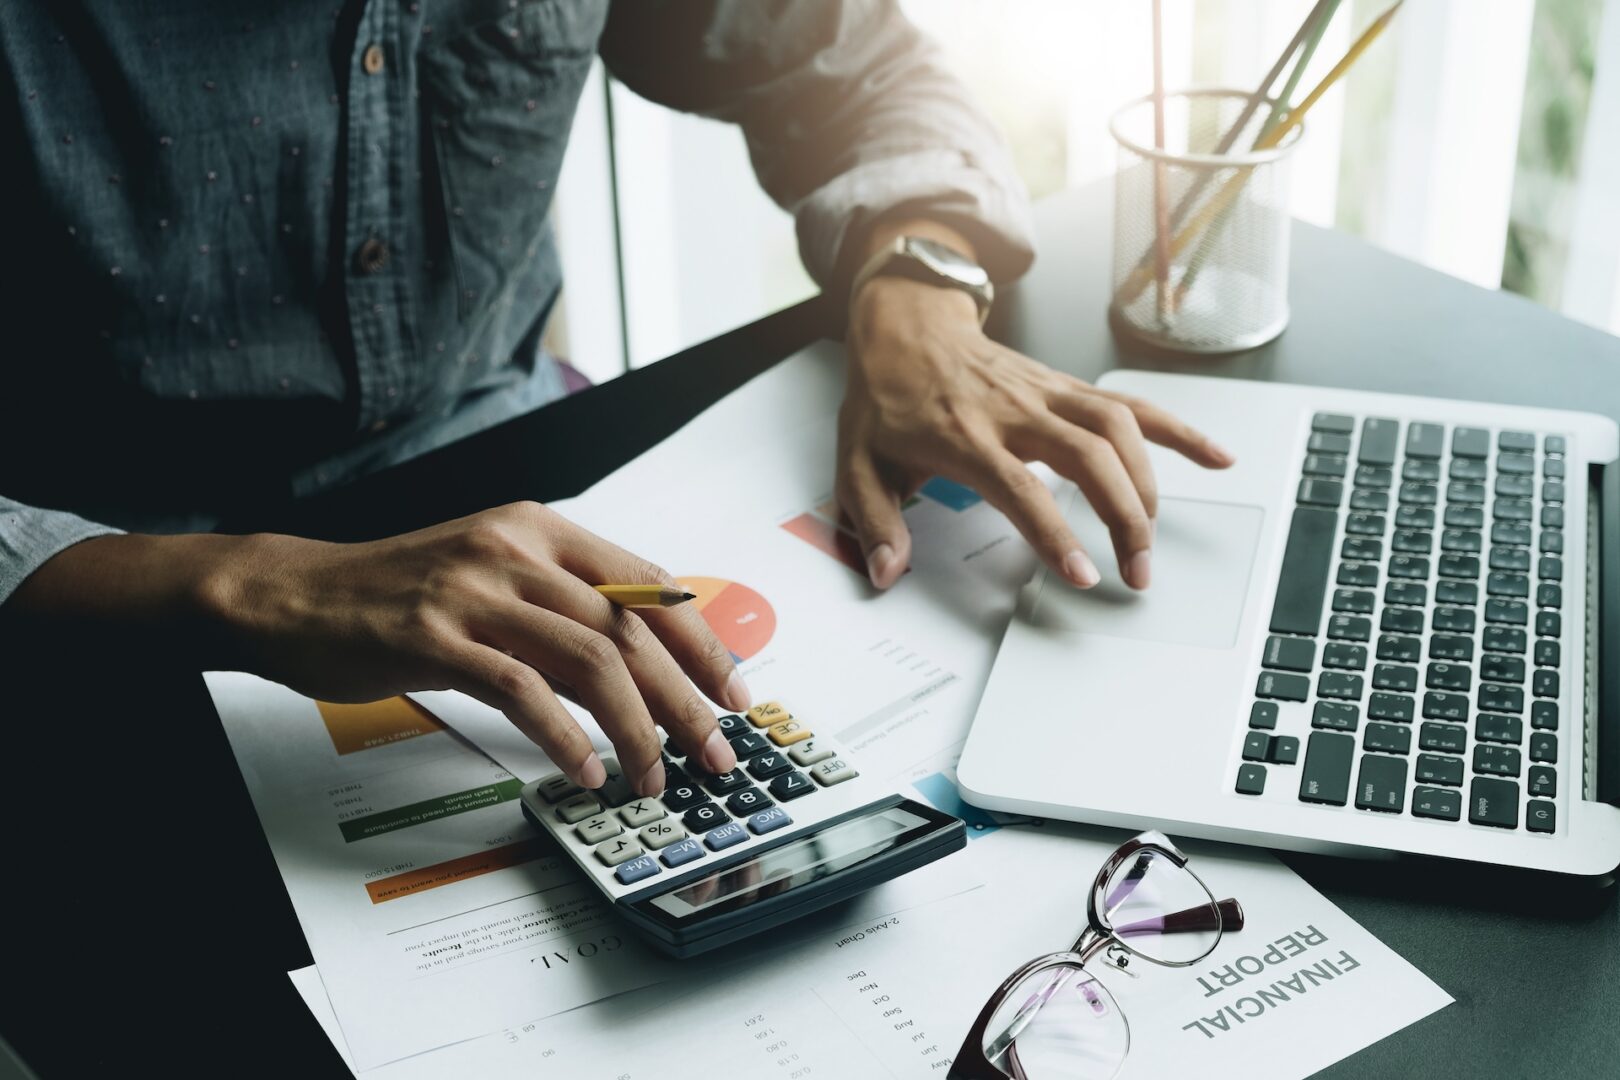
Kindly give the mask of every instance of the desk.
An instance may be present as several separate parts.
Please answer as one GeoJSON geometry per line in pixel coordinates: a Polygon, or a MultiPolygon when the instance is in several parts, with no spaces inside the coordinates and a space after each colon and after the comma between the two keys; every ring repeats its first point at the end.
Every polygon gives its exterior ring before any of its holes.
{"type": "MultiPolygon", "coordinates": [[[[0,1031],[42,1077],[77,1076],[148,1061],[173,1074],[341,1075],[343,1069],[283,975],[311,959],[200,679],[137,653],[91,658],[48,647],[7,673],[0,781],[6,785],[3,923],[8,991],[0,1031]]],[[[1111,237],[1109,187],[1101,185],[1048,199],[1036,213],[1044,253],[1034,273],[1000,306],[991,330],[1009,343],[1086,378],[1117,365],[1585,408],[1620,417],[1620,340],[1568,322],[1522,299],[1487,293],[1327,231],[1295,225],[1292,328],[1269,347],[1235,357],[1190,361],[1129,351],[1112,340],[1105,323],[1111,237]]],[[[1300,873],[1458,998],[1458,1003],[1326,1071],[1328,1077],[1610,1076],[1620,1056],[1620,927],[1612,884],[1560,883],[1434,864],[1354,862],[1288,855],[1300,873]]],[[[832,327],[827,314],[812,301],[319,500],[266,509],[259,520],[236,524],[345,539],[386,534],[519,498],[555,499],[576,493],[745,380],[832,327]],[[594,437],[610,418],[617,442],[594,437]]]]}

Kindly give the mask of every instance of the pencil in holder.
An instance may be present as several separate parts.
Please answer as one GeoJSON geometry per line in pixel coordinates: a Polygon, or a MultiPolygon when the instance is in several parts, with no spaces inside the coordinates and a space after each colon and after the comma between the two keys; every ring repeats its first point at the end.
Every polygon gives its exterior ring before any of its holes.
{"type": "MultiPolygon", "coordinates": [[[[1291,154],[1304,130],[1296,128],[1273,149],[1214,152],[1250,101],[1248,92],[1214,89],[1185,91],[1165,96],[1165,149],[1155,149],[1152,95],[1127,103],[1114,114],[1109,125],[1118,153],[1115,185],[1112,320],[1119,331],[1164,348],[1195,353],[1223,353],[1256,347],[1280,335],[1288,321],[1287,285],[1289,252],[1288,173],[1291,154]]],[[[1270,109],[1266,101],[1231,146],[1252,147],[1270,109]]]]}

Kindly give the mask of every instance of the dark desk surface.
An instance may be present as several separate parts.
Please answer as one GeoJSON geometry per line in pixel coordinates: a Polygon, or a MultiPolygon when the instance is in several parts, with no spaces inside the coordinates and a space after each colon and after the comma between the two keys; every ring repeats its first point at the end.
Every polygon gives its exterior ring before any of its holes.
{"type": "MultiPolygon", "coordinates": [[[[35,642],[34,656],[0,653],[7,674],[0,779],[6,786],[3,898],[8,985],[0,1031],[43,1077],[88,1075],[138,1063],[160,1064],[169,1075],[343,1075],[342,1067],[283,974],[311,959],[201,680],[130,650],[86,656],[68,646],[35,642]]],[[[1049,199],[1038,211],[1043,253],[1036,271],[1001,306],[992,330],[1022,350],[1085,377],[1119,365],[1583,408],[1620,417],[1620,340],[1567,322],[1526,301],[1480,291],[1332,233],[1295,227],[1292,328],[1274,344],[1230,359],[1185,361],[1124,350],[1110,337],[1104,317],[1111,239],[1106,185],[1049,199]]],[[[1323,1075],[1338,1077],[1610,1076],[1620,1058],[1620,929],[1612,884],[1557,882],[1427,862],[1355,862],[1288,856],[1295,869],[1458,998],[1458,1003],[1343,1062],[1323,1075]]],[[[687,417],[830,328],[818,306],[805,304],[318,501],[266,509],[261,520],[238,523],[345,539],[380,535],[518,498],[554,499],[573,494],[671,432],[687,417]],[[614,440],[597,437],[611,420],[614,440]]]]}

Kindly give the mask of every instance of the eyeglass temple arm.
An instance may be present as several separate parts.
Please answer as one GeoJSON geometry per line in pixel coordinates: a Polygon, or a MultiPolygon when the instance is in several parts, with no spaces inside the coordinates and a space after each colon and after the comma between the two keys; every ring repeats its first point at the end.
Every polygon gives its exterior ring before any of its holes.
{"type": "Polygon", "coordinates": [[[1166,915],[1142,920],[1112,929],[1115,934],[1121,936],[1146,933],[1172,933],[1243,930],[1244,914],[1240,903],[1234,898],[1226,898],[1217,902],[1214,909],[1207,905],[1200,905],[1166,915]]]}

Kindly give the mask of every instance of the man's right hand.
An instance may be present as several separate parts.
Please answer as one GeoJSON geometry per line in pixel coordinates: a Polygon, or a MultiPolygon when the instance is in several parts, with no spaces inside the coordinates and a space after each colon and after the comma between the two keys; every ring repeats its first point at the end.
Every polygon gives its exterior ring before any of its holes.
{"type": "Polygon", "coordinates": [[[199,646],[199,664],[251,671],[324,701],[368,701],[415,690],[456,688],[501,711],[576,782],[594,789],[606,773],[588,738],[556,697],[559,692],[587,707],[614,745],[624,772],[641,795],[662,792],[665,782],[657,724],[710,772],[728,772],[737,762],[709,707],[692,687],[734,711],[748,708],[749,694],[728,653],[692,606],[631,612],[607,601],[592,586],[607,583],[674,583],[668,574],[535,503],[517,503],[407,534],[369,543],[336,544],[283,536],[113,536],[90,539],[63,551],[36,570],[5,605],[6,618],[111,622],[139,632],[163,624],[199,646]]]}

